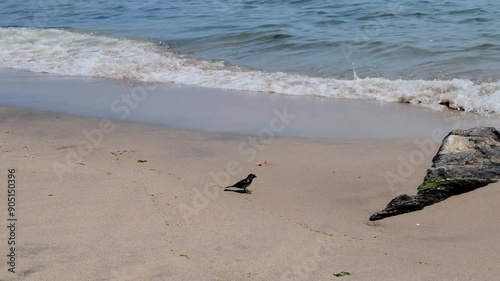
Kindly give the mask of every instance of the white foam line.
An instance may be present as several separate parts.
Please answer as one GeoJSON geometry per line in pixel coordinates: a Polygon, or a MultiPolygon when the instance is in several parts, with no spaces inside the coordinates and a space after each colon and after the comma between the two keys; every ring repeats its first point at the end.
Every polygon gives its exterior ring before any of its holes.
{"type": "Polygon", "coordinates": [[[54,29],[0,28],[0,67],[11,68],[62,75],[125,79],[152,82],[167,82],[204,87],[262,92],[271,92],[290,95],[307,95],[349,99],[361,99],[385,102],[407,102],[439,110],[444,108],[443,104],[447,104],[452,108],[483,114],[500,113],[500,83],[496,82],[477,84],[468,80],[456,79],[447,81],[405,80],[391,80],[379,78],[360,78],[353,80],[340,80],[332,78],[323,78],[278,72],[271,73],[262,71],[249,70],[219,62],[200,60],[180,56],[171,52],[164,46],[159,46],[151,42],[109,37],[90,33],[76,32],[54,29]]]}

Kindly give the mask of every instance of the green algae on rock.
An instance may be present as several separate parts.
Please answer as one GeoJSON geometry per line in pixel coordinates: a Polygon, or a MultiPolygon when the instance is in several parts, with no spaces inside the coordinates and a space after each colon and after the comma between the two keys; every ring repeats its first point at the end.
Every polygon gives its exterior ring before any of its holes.
{"type": "Polygon", "coordinates": [[[428,170],[423,183],[417,188],[418,192],[414,195],[403,194],[391,200],[383,211],[375,213],[370,217],[370,221],[379,220],[388,217],[423,209],[424,207],[444,200],[451,196],[462,194],[498,181],[500,177],[500,133],[493,127],[478,127],[466,130],[454,130],[445,137],[442,144],[433,159],[432,167],[428,170]]]}
{"type": "Polygon", "coordinates": [[[425,181],[416,189],[419,191],[427,189],[439,189],[451,192],[452,193],[456,190],[460,190],[464,191],[468,189],[470,191],[483,186],[494,183],[498,180],[470,179],[468,180],[447,180],[437,181],[431,180],[425,181]]]}

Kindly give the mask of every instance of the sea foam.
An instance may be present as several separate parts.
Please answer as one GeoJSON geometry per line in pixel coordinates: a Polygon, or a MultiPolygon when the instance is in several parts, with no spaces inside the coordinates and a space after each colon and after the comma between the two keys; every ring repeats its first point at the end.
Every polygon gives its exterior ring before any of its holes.
{"type": "Polygon", "coordinates": [[[280,72],[267,72],[230,65],[224,62],[203,60],[176,54],[163,44],[126,38],[116,38],[100,34],[56,29],[11,28],[0,28],[0,67],[61,75],[133,80],[148,82],[173,83],[203,87],[293,95],[316,96],[343,99],[357,99],[416,104],[437,110],[449,108],[480,114],[500,114],[500,83],[495,81],[478,83],[461,79],[445,80],[391,80],[380,78],[359,78],[351,80],[310,76],[280,72]]]}

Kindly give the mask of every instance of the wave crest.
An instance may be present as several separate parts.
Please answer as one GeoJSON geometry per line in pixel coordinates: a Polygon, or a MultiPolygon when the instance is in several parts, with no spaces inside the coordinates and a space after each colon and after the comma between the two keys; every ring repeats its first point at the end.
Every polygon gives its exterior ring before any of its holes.
{"type": "Polygon", "coordinates": [[[455,79],[446,81],[436,80],[391,80],[380,78],[367,78],[352,80],[343,80],[332,78],[312,77],[303,75],[279,72],[273,73],[243,68],[216,61],[200,60],[179,55],[169,51],[167,46],[146,41],[110,37],[98,34],[54,29],[11,28],[0,28],[0,67],[63,75],[135,80],[149,82],[172,83],[204,87],[297,95],[317,96],[344,99],[358,99],[416,104],[438,110],[448,108],[483,114],[493,114],[500,113],[500,83],[496,82],[475,83],[469,80],[455,79]]]}

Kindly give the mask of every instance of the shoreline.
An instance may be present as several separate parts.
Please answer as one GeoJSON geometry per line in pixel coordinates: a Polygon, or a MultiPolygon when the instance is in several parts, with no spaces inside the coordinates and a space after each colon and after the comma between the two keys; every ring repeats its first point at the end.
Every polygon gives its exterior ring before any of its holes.
{"type": "MultiPolygon", "coordinates": [[[[0,107],[0,147],[4,168],[15,167],[19,185],[19,216],[17,280],[231,280],[335,280],[334,274],[344,271],[351,272],[344,280],[469,280],[473,279],[492,280],[500,273],[496,260],[500,227],[495,216],[500,198],[499,183],[452,198],[419,211],[375,222],[367,221],[370,215],[384,207],[395,195],[415,192],[440,144],[435,143],[419,164],[391,189],[385,177],[387,172],[397,173],[403,159],[421,149],[412,138],[402,139],[354,140],[277,137],[255,149],[255,156],[237,150],[242,143],[249,149],[251,136],[210,133],[122,121],[111,121],[115,128],[104,135],[99,143],[77,159],[74,153],[86,148],[82,141],[93,142],[81,132],[98,129],[103,119],[4,107],[0,107]],[[252,195],[221,191],[219,187],[243,178],[251,172],[259,176],[250,187],[252,195]],[[69,170],[59,179],[53,168],[54,163],[66,165],[69,170]],[[268,166],[258,168],[254,163],[268,160],[268,166]]],[[[0,277],[12,278],[3,266],[0,277]]],[[[6,221],[6,212],[0,212],[0,220],[6,221]]]]}
{"type": "Polygon", "coordinates": [[[174,128],[196,130],[205,132],[254,135],[264,130],[269,133],[270,122],[279,115],[294,116],[283,130],[273,130],[273,136],[302,137],[317,139],[390,139],[429,138],[436,127],[448,131],[454,128],[466,128],[481,125],[500,127],[500,119],[477,116],[460,112],[448,111],[441,112],[406,104],[396,104],[357,100],[339,100],[317,97],[275,95],[191,87],[178,85],[142,84],[127,85],[123,82],[102,80],[91,78],[64,77],[19,71],[1,70],[3,87],[0,91],[0,105],[33,109],[83,116],[106,118],[160,125],[174,128]]]}

